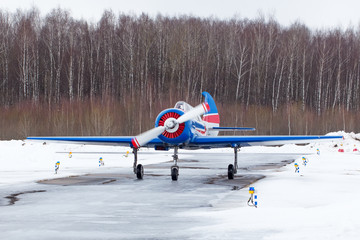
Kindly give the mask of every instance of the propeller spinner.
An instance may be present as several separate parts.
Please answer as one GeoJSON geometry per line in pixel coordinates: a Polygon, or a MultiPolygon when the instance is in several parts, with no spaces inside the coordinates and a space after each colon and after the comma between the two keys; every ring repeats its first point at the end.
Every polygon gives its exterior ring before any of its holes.
{"type": "Polygon", "coordinates": [[[145,145],[153,139],[157,137],[166,131],[170,133],[175,133],[178,129],[180,124],[190,120],[198,116],[200,116],[206,113],[210,110],[209,104],[205,102],[199,105],[184,113],[183,115],[176,119],[172,117],[165,120],[164,126],[159,126],[150,130],[147,131],[135,137],[131,140],[132,144],[136,149],[141,147],[145,145]]]}

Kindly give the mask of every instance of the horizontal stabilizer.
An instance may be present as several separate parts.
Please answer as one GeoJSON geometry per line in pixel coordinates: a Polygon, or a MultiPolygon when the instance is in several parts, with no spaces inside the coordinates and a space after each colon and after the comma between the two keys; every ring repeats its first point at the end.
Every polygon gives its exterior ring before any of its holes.
{"type": "Polygon", "coordinates": [[[211,127],[213,128],[209,128],[208,130],[213,131],[255,131],[255,128],[245,127],[211,127]]]}

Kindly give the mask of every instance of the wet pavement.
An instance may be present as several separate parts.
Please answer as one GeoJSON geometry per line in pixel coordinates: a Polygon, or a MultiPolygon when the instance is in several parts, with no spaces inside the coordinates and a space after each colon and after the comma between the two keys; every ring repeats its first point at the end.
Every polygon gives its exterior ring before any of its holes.
{"type": "MultiPolygon", "coordinates": [[[[245,200],[237,192],[241,189],[266,176],[266,171],[280,167],[298,158],[299,154],[239,154],[239,170],[234,180],[227,180],[227,165],[233,162],[233,153],[213,153],[197,154],[179,154],[180,175],[178,181],[171,181],[170,170],[171,162],[150,165],[146,165],[146,160],[138,162],[145,165],[145,174],[143,180],[138,180],[130,168],[105,168],[94,173],[78,176],[38,181],[40,182],[0,188],[0,239],[159,239],[182,239],[201,238],[202,233],[192,229],[196,227],[206,226],[213,219],[205,219],[200,216],[192,214],[193,210],[214,211],[219,208],[226,208],[239,207],[245,200]]],[[[146,159],[145,152],[140,159],[146,159]]]]}

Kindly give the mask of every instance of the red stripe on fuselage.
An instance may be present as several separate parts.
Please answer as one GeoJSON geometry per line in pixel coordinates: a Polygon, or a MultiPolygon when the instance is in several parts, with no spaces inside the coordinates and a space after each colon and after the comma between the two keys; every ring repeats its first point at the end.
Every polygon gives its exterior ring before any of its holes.
{"type": "Polygon", "coordinates": [[[204,115],[203,117],[203,121],[205,121],[211,123],[215,123],[219,124],[220,122],[219,115],[217,114],[212,114],[210,115],[204,115]]]}
{"type": "Polygon", "coordinates": [[[203,135],[207,134],[206,133],[206,131],[202,131],[197,129],[195,130],[197,131],[203,135]]]}

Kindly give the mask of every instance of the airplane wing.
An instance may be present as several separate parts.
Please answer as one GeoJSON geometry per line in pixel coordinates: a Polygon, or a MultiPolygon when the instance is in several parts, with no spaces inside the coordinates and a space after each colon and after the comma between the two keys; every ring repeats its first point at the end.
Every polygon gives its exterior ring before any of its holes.
{"type": "MultiPolygon", "coordinates": [[[[135,137],[131,136],[88,136],[68,137],[64,136],[62,137],[27,137],[26,141],[27,140],[36,141],[62,143],[68,143],[96,145],[110,145],[125,146],[129,147],[133,146],[131,140],[135,137]]],[[[163,145],[164,144],[160,139],[156,138],[149,142],[147,146],[163,145]]]]}
{"type": "Polygon", "coordinates": [[[342,139],[342,136],[216,136],[212,137],[204,136],[204,137],[200,136],[193,139],[189,144],[190,146],[204,148],[228,147],[232,147],[236,146],[240,147],[253,146],[269,146],[289,144],[305,144],[313,142],[327,141],[336,140],[342,139]]]}
{"type": "MultiPolygon", "coordinates": [[[[197,136],[184,145],[184,148],[211,148],[232,147],[236,146],[240,147],[253,146],[262,146],[260,145],[268,146],[290,144],[304,144],[313,142],[337,140],[342,138],[342,136],[212,136],[197,136]]],[[[28,137],[27,140],[48,141],[62,143],[66,142],[67,143],[89,144],[98,145],[114,145],[132,147],[132,142],[133,136],[124,136],[100,137],[78,136],[80,137],[28,137]]],[[[158,138],[155,138],[143,146],[148,147],[161,146],[168,147],[169,145],[163,142],[158,138]]]]}

